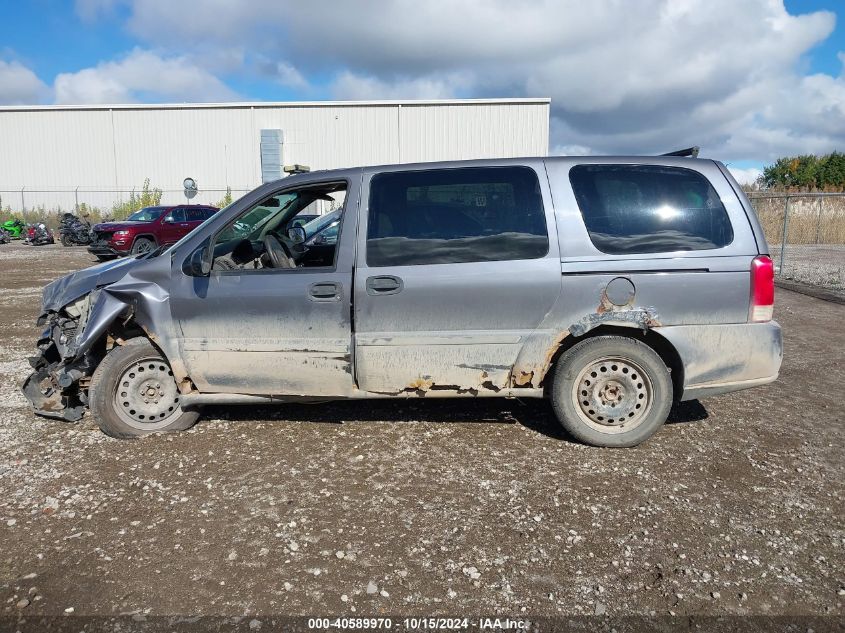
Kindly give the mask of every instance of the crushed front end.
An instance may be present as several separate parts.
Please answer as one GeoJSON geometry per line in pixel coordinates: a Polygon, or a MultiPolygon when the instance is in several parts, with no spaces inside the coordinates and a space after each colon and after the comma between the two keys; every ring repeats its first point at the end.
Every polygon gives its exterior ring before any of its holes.
{"type": "Polygon", "coordinates": [[[67,421],[80,420],[88,407],[88,394],[91,378],[108,351],[130,339],[151,332],[169,332],[169,311],[167,286],[170,276],[170,258],[158,258],[156,252],[142,258],[125,258],[103,263],[71,273],[52,282],[44,288],[38,325],[46,327],[37,342],[38,355],[28,359],[34,371],[23,383],[22,390],[37,414],[67,421]]]}
{"type": "Polygon", "coordinates": [[[37,343],[39,354],[28,359],[34,371],[23,383],[22,390],[38,415],[76,422],[83,416],[88,404],[87,384],[102,355],[103,351],[92,348],[79,355],[77,342],[84,331],[100,291],[96,290],[55,311],[47,311],[40,316],[37,323],[46,327],[37,343]]]}

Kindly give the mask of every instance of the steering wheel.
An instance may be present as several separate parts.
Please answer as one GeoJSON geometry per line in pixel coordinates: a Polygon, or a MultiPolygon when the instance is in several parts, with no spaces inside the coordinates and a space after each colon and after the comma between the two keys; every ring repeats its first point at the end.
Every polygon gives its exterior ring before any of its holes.
{"type": "Polygon", "coordinates": [[[291,269],[296,267],[295,262],[287,246],[274,235],[267,233],[263,239],[263,243],[273,268],[278,269],[291,269]]]}

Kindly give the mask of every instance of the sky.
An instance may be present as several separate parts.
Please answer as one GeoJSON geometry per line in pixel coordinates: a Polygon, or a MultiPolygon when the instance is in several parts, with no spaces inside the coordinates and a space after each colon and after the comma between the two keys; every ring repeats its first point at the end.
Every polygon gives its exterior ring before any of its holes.
{"type": "Polygon", "coordinates": [[[376,0],[295,2],[282,0],[0,0],[0,104],[172,103],[187,102],[506,97],[551,97],[550,154],[653,154],[698,144],[704,156],[725,161],[742,182],[755,179],[762,167],[780,156],[845,150],[845,0],[524,0],[376,0]]]}

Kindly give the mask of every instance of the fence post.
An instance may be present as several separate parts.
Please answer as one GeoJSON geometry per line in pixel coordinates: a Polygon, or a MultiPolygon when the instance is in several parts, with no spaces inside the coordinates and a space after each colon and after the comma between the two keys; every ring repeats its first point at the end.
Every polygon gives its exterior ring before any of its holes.
{"type": "Polygon", "coordinates": [[[78,186],[77,186],[74,193],[75,193],[75,214],[78,215],[79,213],[78,191],[78,186]]]}
{"type": "Polygon", "coordinates": [[[25,185],[21,187],[21,213],[25,212],[25,199],[24,195],[25,185]]]}
{"type": "Polygon", "coordinates": [[[779,268],[780,276],[784,276],[785,270],[785,249],[787,241],[789,212],[790,208],[790,198],[787,194],[785,205],[785,210],[782,235],[781,243],[780,262],[779,268]]]}
{"type": "Polygon", "coordinates": [[[817,223],[816,238],[815,243],[819,245],[820,235],[820,229],[822,210],[822,206],[823,196],[818,196],[818,208],[817,223]]]}

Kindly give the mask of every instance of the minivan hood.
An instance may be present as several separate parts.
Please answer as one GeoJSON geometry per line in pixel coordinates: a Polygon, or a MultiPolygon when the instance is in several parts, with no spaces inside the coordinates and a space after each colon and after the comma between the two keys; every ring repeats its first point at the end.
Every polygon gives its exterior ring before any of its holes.
{"type": "Polygon", "coordinates": [[[130,257],[106,262],[78,271],[71,273],[52,282],[44,288],[42,298],[42,314],[51,311],[56,311],[90,292],[96,288],[111,284],[120,279],[130,270],[144,261],[143,259],[130,257]]]}

